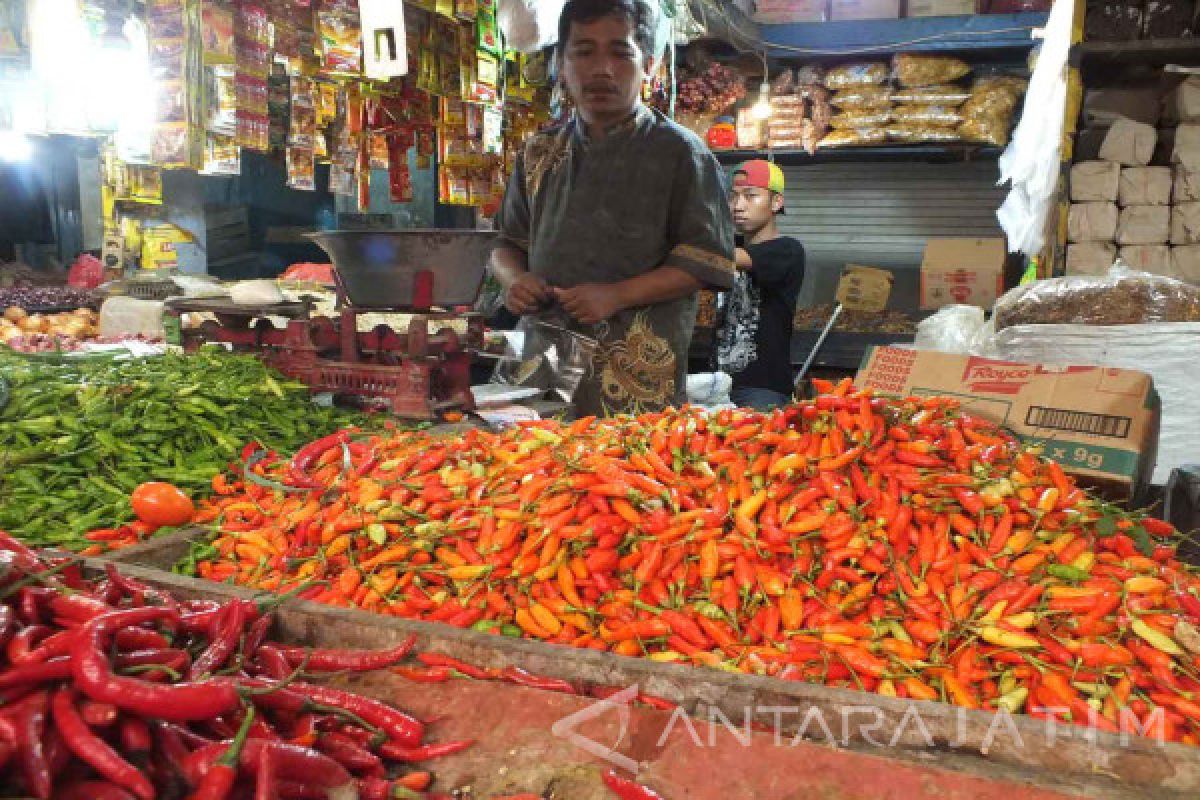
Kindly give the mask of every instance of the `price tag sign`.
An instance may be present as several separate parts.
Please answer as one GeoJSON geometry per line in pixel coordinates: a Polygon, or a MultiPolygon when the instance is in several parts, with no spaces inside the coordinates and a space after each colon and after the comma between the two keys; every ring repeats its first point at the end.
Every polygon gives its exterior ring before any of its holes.
{"type": "Polygon", "coordinates": [[[844,269],[836,291],[836,299],[848,310],[867,312],[878,312],[886,309],[894,280],[894,274],[889,270],[859,265],[847,264],[844,269]]]}

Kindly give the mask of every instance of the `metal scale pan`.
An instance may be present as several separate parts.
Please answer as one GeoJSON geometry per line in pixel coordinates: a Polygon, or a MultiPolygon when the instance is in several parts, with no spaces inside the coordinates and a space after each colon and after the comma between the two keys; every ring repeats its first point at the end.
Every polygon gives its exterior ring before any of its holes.
{"type": "Polygon", "coordinates": [[[413,229],[389,231],[331,231],[308,234],[331,258],[341,288],[350,304],[359,309],[402,309],[428,305],[444,308],[474,305],[482,284],[487,260],[496,238],[493,232],[468,230],[413,229]]]}

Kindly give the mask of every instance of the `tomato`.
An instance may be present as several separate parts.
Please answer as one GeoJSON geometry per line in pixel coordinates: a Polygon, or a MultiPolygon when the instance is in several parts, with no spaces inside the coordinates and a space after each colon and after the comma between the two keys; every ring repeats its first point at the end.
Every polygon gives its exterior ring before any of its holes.
{"type": "Polygon", "coordinates": [[[191,520],[195,512],[195,508],[191,499],[174,485],[163,482],[147,482],[138,486],[131,495],[132,508],[138,519],[148,525],[155,527],[183,525],[191,520]]]}

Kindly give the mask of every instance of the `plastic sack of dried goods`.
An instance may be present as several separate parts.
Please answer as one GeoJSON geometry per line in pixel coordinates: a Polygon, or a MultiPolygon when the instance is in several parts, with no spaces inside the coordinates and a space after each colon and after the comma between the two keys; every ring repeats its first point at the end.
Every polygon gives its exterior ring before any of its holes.
{"type": "Polygon", "coordinates": [[[796,87],[796,94],[812,103],[824,103],[829,104],[831,100],[832,94],[829,89],[819,84],[803,84],[796,87]]]}
{"type": "Polygon", "coordinates": [[[847,111],[831,116],[830,125],[834,130],[853,130],[884,127],[891,119],[891,112],[886,110],[857,110],[855,111],[847,111]]]}
{"type": "Polygon", "coordinates": [[[1011,117],[1019,102],[1021,94],[1011,87],[1003,85],[989,85],[982,88],[973,90],[971,95],[960,108],[961,113],[964,119],[976,119],[988,117],[1011,117]]]}
{"type": "Polygon", "coordinates": [[[865,86],[839,91],[834,94],[831,100],[833,106],[843,110],[857,110],[886,108],[891,105],[891,92],[886,86],[865,86]]]}
{"type": "Polygon", "coordinates": [[[876,85],[884,83],[890,77],[890,70],[887,64],[876,62],[870,63],[849,64],[833,68],[827,72],[824,81],[826,87],[833,90],[841,90],[855,87],[876,85]]]}
{"type": "Polygon", "coordinates": [[[795,78],[792,70],[786,68],[770,81],[770,95],[776,96],[793,94],[795,89],[795,78]]]}
{"type": "Polygon", "coordinates": [[[894,123],[888,125],[885,130],[889,139],[893,141],[912,144],[921,143],[951,143],[963,140],[955,127],[943,127],[919,123],[894,123]]]}
{"type": "Polygon", "coordinates": [[[826,71],[824,67],[820,65],[806,65],[796,68],[795,74],[796,84],[799,86],[809,84],[819,84],[823,83],[826,75],[826,71]]]}
{"type": "Polygon", "coordinates": [[[871,129],[847,130],[834,130],[821,139],[818,145],[819,148],[831,148],[853,146],[864,146],[885,144],[887,140],[887,135],[885,131],[877,128],[871,129]]]}
{"type": "Polygon", "coordinates": [[[983,117],[966,119],[957,129],[960,138],[964,141],[1001,147],[1007,145],[1010,133],[1011,115],[983,117]]]}
{"type": "Polygon", "coordinates": [[[952,353],[969,353],[972,345],[985,323],[985,312],[977,306],[956,304],[944,307],[918,324],[913,346],[918,350],[928,350],[952,353]]]}
{"type": "Polygon", "coordinates": [[[970,73],[971,67],[960,59],[943,56],[935,56],[901,53],[893,57],[893,66],[897,80],[902,87],[919,87],[950,83],[970,73]]]}
{"type": "Polygon", "coordinates": [[[1116,325],[1169,322],[1200,322],[1200,289],[1173,278],[1132,271],[1119,260],[1108,273],[1100,276],[1080,276],[1042,280],[1012,289],[1001,297],[994,306],[994,318],[997,331],[1016,325],[1065,324],[1116,325]]]}
{"type": "Polygon", "coordinates": [[[960,112],[955,108],[929,105],[901,105],[892,109],[892,117],[895,122],[903,124],[913,124],[946,127],[962,124],[963,118],[960,112]]]}
{"type": "Polygon", "coordinates": [[[956,107],[961,105],[969,98],[971,93],[969,89],[955,85],[942,85],[936,86],[905,88],[892,91],[891,99],[895,104],[933,105],[947,107],[956,107]]]}

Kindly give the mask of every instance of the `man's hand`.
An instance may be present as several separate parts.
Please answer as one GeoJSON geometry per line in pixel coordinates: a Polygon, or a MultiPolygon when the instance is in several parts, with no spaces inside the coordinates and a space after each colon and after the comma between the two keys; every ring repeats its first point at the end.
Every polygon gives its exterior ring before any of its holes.
{"type": "Polygon", "coordinates": [[[596,324],[609,318],[623,309],[618,286],[611,284],[588,283],[565,289],[556,288],[552,290],[555,296],[570,315],[583,324],[596,324]]]}
{"type": "Polygon", "coordinates": [[[505,292],[505,305],[513,314],[522,315],[532,313],[552,298],[551,290],[547,283],[539,277],[529,272],[523,272],[507,288],[505,292]]]}

